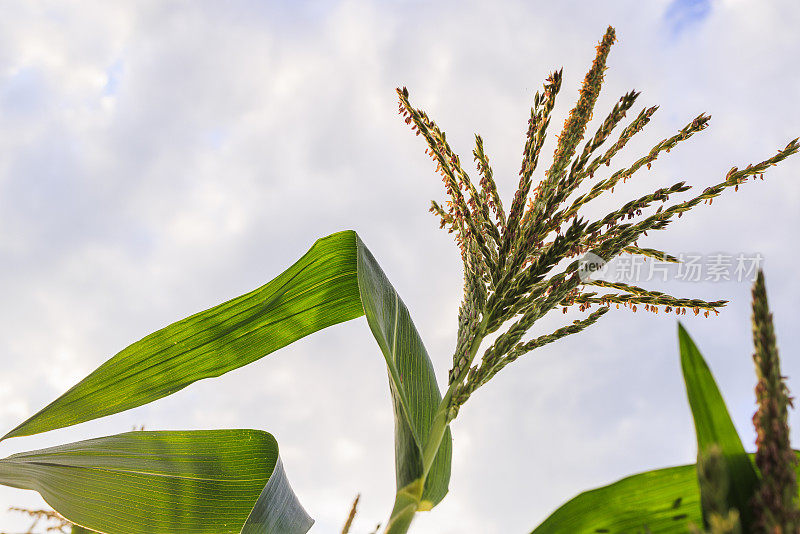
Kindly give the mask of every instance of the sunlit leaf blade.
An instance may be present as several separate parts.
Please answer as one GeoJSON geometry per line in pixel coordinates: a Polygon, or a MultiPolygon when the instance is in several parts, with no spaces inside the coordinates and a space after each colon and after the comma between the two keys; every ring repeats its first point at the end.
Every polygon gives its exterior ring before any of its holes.
{"type": "MultiPolygon", "coordinates": [[[[649,532],[653,534],[664,533],[687,532],[687,523],[692,522],[697,526],[702,526],[702,516],[696,468],[694,464],[650,471],[625,478],[610,485],[581,493],[560,507],[535,529],[531,534],[587,534],[608,533],[612,534],[649,532]]],[[[800,477],[800,466],[796,466],[796,471],[800,477]]],[[[748,453],[748,458],[752,461],[753,455],[748,453]]],[[[794,452],[800,456],[800,451],[794,452]]]]}
{"type": "Polygon", "coordinates": [[[294,496],[282,468],[275,439],[269,433],[253,430],[214,430],[208,431],[132,432],[13,455],[0,461],[0,484],[38,491],[48,504],[72,523],[95,532],[113,534],[192,533],[305,534],[313,523],[294,496]],[[251,525],[247,518],[256,515],[261,519],[251,525]]]}
{"type": "Polygon", "coordinates": [[[297,262],[267,284],[251,292],[172,324],[132,344],[110,359],[51,404],[7,434],[5,438],[34,434],[79,423],[137,407],[172,394],[198,380],[217,376],[250,363],[294,341],[328,326],[360,316],[363,312],[358,295],[355,234],[343,232],[321,239],[297,262]]]}
{"type": "MultiPolygon", "coordinates": [[[[431,362],[405,306],[360,238],[352,231],[344,231],[319,239],[301,259],[267,284],[251,292],[172,324],[125,348],[56,400],[7,434],[4,438],[34,434],[80,423],[140,406],[172,394],[198,380],[217,376],[255,361],[274,351],[318,330],[365,314],[387,363],[395,413],[398,488],[421,475],[421,452],[434,414],[441,398],[431,362]]],[[[451,456],[451,438],[448,430],[426,481],[423,499],[432,505],[438,503],[448,491],[451,456]]]]}
{"type": "Polygon", "coordinates": [[[708,366],[686,330],[679,324],[678,332],[681,358],[681,364],[689,402],[694,420],[699,452],[706,451],[711,445],[716,444],[720,447],[730,480],[727,502],[739,511],[742,523],[746,530],[752,519],[750,502],[758,484],[758,476],[753,465],[746,452],[728,412],[726,405],[708,366]]]}

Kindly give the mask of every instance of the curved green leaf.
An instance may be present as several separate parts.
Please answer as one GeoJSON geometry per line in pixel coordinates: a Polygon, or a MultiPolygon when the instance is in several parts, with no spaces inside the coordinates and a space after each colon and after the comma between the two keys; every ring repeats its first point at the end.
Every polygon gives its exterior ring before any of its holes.
{"type": "Polygon", "coordinates": [[[46,407],[8,433],[4,438],[34,434],[72,425],[137,407],[172,394],[198,380],[217,376],[250,363],[294,341],[325,327],[360,316],[363,312],[357,294],[355,235],[336,234],[319,241],[298,261],[269,283],[251,292],[167,326],[128,346],[46,407]]]}
{"type": "MultiPolygon", "coordinates": [[[[398,491],[408,486],[421,477],[423,472],[422,451],[441,398],[430,359],[406,307],[393,288],[370,251],[358,240],[359,247],[358,262],[358,284],[369,326],[386,359],[390,377],[390,389],[394,405],[395,427],[396,482],[398,491]]],[[[449,429],[447,429],[432,467],[425,480],[421,509],[427,509],[439,503],[447,493],[451,466],[452,442],[449,429]]]]}
{"type": "MultiPolygon", "coordinates": [[[[256,290],[172,324],[125,348],[52,403],[8,433],[4,438],[35,434],[113,414],[163,398],[201,379],[215,377],[255,361],[274,351],[318,330],[365,314],[387,364],[394,407],[397,483],[400,488],[421,477],[423,471],[421,456],[434,414],[441,399],[431,362],[407,310],[374,258],[355,232],[346,230],[318,240],[306,254],[279,276],[256,290]]],[[[426,482],[423,498],[427,507],[437,504],[448,491],[451,457],[451,440],[448,429],[426,482]]]]}
{"type": "Polygon", "coordinates": [[[115,534],[188,533],[306,534],[313,523],[297,500],[286,478],[278,452],[278,445],[271,434],[255,430],[214,430],[210,431],[131,432],[13,455],[0,461],[0,484],[39,492],[45,501],[68,520],[82,528],[102,533],[115,534]]]}
{"type": "Polygon", "coordinates": [[[713,444],[719,445],[730,480],[727,502],[739,511],[742,523],[745,528],[752,523],[752,515],[750,501],[758,485],[758,477],[752,461],[748,457],[743,445],[728,412],[727,408],[709,367],[684,327],[679,323],[678,333],[682,368],[687,394],[695,425],[699,452],[704,452],[713,444]]]}

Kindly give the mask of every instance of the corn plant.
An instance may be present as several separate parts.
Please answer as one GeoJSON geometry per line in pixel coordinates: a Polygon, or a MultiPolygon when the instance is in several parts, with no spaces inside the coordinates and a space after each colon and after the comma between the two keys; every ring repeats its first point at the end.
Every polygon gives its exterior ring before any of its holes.
{"type": "Polygon", "coordinates": [[[583,493],[566,503],[534,530],[532,534],[558,533],[639,532],[683,532],[719,534],[794,534],[800,531],[800,514],[797,478],[800,468],[798,454],[789,444],[788,409],[793,404],[781,372],[771,313],[769,309],[763,273],[759,272],[753,288],[752,325],[757,383],[755,390],[758,407],[752,420],[757,434],[755,455],[746,453],[710,369],[690,336],[680,324],[678,332],[681,366],[695,426],[698,448],[698,464],[656,470],[632,476],[605,487],[583,493]]]}
{"type": "MultiPolygon", "coordinates": [[[[534,98],[527,125],[518,189],[505,209],[479,135],[473,153],[480,178],[471,180],[440,129],[426,113],[412,106],[407,88],[397,89],[400,112],[417,135],[421,134],[443,180],[449,200],[431,205],[443,228],[454,234],[464,265],[464,295],[458,314],[451,369],[442,394],[427,352],[406,307],[366,245],[354,231],[343,231],[320,239],[295,263],[263,287],[160,329],[119,352],[53,402],[6,434],[3,439],[40,433],[111,415],[161,399],[198,380],[219,376],[253,362],[320,329],[364,315],[387,365],[395,425],[396,496],[383,532],[406,533],[417,512],[432,509],[446,496],[450,477],[452,443],[449,425],[472,395],[508,364],[541,346],[579,332],[597,322],[613,305],[650,311],[716,313],[726,302],[677,297],[635,286],[593,279],[585,274],[586,256],[607,261],[624,254],[678,261],[666,252],[640,247],[637,242],[649,232],[665,229],[675,218],[758,175],[800,149],[796,139],[771,158],[743,169],[732,168],[720,183],[687,200],[667,204],[671,197],[691,189],[682,181],[624,203],[596,221],[581,217],[582,208],[598,196],[608,195],[663,154],[708,126],[709,117],[702,113],[629,166],[603,176],[603,169],[652,118],[657,107],[644,108],[611,140],[612,135],[640,96],[635,90],[623,95],[580,149],[603,81],[606,59],[616,35],[609,27],[558,139],[551,164],[533,189],[533,181],[562,79],[562,70],[554,71],[534,98]],[[534,339],[524,339],[528,330],[546,314],[562,308],[588,313],[582,318],[534,339]]],[[[275,438],[258,429],[127,433],[17,454],[0,461],[0,483],[38,491],[52,507],[77,526],[108,533],[307,533],[313,522],[290,487],[275,438]]]]}

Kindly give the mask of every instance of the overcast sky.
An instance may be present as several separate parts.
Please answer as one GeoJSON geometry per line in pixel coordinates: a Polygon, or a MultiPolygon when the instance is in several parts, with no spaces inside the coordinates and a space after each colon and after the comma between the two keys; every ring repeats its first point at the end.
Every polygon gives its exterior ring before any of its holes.
{"type": "MultiPolygon", "coordinates": [[[[413,102],[437,121],[472,176],[473,133],[481,133],[506,203],[514,192],[532,96],[552,69],[564,66],[563,87],[551,127],[561,127],[607,24],[618,32],[595,117],[599,122],[621,94],[634,88],[643,92],[635,107],[661,105],[647,129],[605,174],[632,160],[705,110],[712,125],[588,211],[597,214],[658,187],[686,179],[698,191],[723,179],[729,168],[767,159],[800,133],[799,8],[791,0],[767,2],[688,0],[589,2],[243,1],[81,2],[3,1],[0,31],[0,434],[15,426],[126,345],[178,319],[260,286],[296,260],[317,238],[344,229],[357,229],[410,309],[444,384],[454,343],[462,280],[458,250],[426,208],[444,195],[423,143],[398,117],[395,87],[407,85],[413,102]]],[[[695,461],[694,432],[679,368],[675,317],[614,310],[591,330],[528,354],[472,397],[454,424],[453,474],[449,496],[432,512],[418,516],[414,533],[527,533],[560,504],[580,492],[636,472],[695,461]]],[[[149,429],[258,428],[276,435],[290,481],[322,533],[339,530],[355,494],[363,495],[353,532],[365,533],[388,516],[394,493],[392,417],[384,362],[363,318],[312,335],[242,370],[199,383],[152,405],[64,430],[0,443],[0,455],[129,430],[142,423],[149,429]]],[[[800,393],[799,279],[800,155],[765,176],[696,210],[638,244],[685,254],[761,255],[789,389],[800,393]]],[[[684,316],[684,323],[708,360],[747,448],[753,449],[754,378],[749,320],[750,281],[693,282],[642,283],[681,296],[732,300],[718,318],[684,316]]],[[[42,500],[33,493],[0,487],[0,530],[22,531],[29,521],[4,509],[9,505],[40,506],[42,500]]],[[[541,334],[565,321],[560,314],[535,328],[541,334]]],[[[549,163],[556,131],[552,131],[540,164],[549,163]]],[[[791,413],[796,444],[800,419],[791,413]]]]}

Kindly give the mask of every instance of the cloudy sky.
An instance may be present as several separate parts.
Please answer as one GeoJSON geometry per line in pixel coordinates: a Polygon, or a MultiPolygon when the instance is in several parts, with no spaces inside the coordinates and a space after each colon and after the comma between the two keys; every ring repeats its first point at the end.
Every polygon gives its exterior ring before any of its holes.
{"type": "MultiPolygon", "coordinates": [[[[444,195],[423,143],[398,117],[394,87],[407,85],[413,102],[436,119],[464,163],[470,162],[474,132],[482,135],[504,198],[512,196],[532,97],[550,70],[564,66],[564,82],[552,126],[562,125],[607,24],[618,31],[596,117],[603,117],[620,95],[633,88],[643,92],[636,106],[661,105],[646,131],[618,159],[618,167],[634,159],[704,110],[712,115],[711,127],[614,192],[613,205],[683,179],[701,189],[722,180],[729,167],[764,160],[800,133],[800,73],[795,66],[800,44],[800,9],[792,1],[682,0],[591,2],[453,1],[139,2],[59,2],[4,0],[0,37],[0,433],[12,428],[126,345],[157,328],[261,285],[297,259],[317,238],[349,227],[360,232],[412,312],[442,382],[449,367],[462,282],[459,252],[426,208],[444,195]]],[[[421,514],[413,530],[421,534],[528,532],[567,498],[634,472],[695,461],[694,433],[678,365],[675,317],[619,310],[582,335],[540,349],[506,369],[469,401],[455,423],[451,494],[432,513],[421,514]]],[[[1,443],[0,455],[123,431],[142,423],[149,429],[258,428],[276,435],[292,485],[317,523],[312,532],[336,532],[357,492],[363,500],[353,531],[364,534],[389,513],[394,489],[391,405],[383,360],[363,318],[315,334],[248,367],[198,384],[153,405],[49,434],[1,443]]],[[[761,255],[790,390],[800,392],[799,278],[800,166],[799,155],[739,190],[698,209],[640,244],[685,254],[761,255]]],[[[749,281],[674,281],[648,283],[677,295],[732,301],[717,319],[683,318],[713,369],[746,447],[753,447],[754,378],[749,327],[749,281]]],[[[36,493],[0,488],[0,530],[19,532],[29,524],[6,506],[43,504],[36,493]]],[[[536,327],[540,334],[564,321],[557,316],[536,327]]],[[[599,200],[589,213],[605,213],[613,204],[599,200]]],[[[553,131],[542,158],[552,154],[553,131]]]]}

